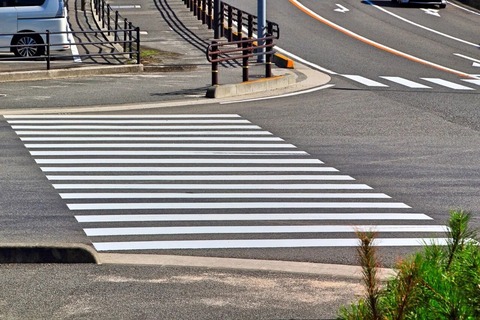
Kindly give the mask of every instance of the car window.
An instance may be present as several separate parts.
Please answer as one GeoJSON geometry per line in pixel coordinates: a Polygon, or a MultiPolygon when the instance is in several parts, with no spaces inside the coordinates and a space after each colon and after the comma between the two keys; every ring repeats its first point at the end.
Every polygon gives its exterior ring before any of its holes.
{"type": "Polygon", "coordinates": [[[0,0],[0,7],[14,7],[15,5],[15,1],[13,0],[0,0]]]}
{"type": "Polygon", "coordinates": [[[40,6],[44,4],[45,2],[45,0],[16,0],[16,6],[40,6]]]}

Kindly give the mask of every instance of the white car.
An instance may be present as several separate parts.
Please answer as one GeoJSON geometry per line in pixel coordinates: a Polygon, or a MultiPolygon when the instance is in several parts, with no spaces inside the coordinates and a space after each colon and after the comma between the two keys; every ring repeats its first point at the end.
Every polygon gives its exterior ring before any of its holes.
{"type": "Polygon", "coordinates": [[[50,37],[50,43],[55,45],[50,50],[65,50],[69,48],[68,44],[67,27],[66,11],[64,0],[0,0],[0,51],[8,51],[13,52],[16,56],[27,57],[43,55],[45,52],[45,48],[44,44],[47,42],[45,33],[47,30],[52,33],[59,32],[64,32],[61,34],[52,34],[50,37]]]}

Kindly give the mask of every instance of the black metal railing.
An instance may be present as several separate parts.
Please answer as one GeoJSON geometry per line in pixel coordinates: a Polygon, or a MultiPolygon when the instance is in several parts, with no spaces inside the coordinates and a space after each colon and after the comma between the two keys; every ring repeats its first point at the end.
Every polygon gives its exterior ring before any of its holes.
{"type": "MultiPolygon", "coordinates": [[[[47,70],[51,70],[51,60],[60,60],[93,57],[111,57],[126,56],[129,58],[124,61],[130,61],[135,58],[137,64],[141,64],[140,53],[140,30],[137,28],[113,30],[108,31],[104,30],[57,32],[51,32],[47,31],[43,33],[22,33],[22,35],[43,36],[45,43],[41,43],[29,45],[13,45],[0,47],[1,51],[11,51],[15,48],[32,48],[36,49],[35,51],[41,50],[42,56],[22,56],[18,57],[5,55],[0,55],[0,61],[36,60],[40,59],[45,60],[47,70]],[[73,53],[68,50],[61,51],[51,49],[62,47],[68,48],[74,45],[82,47],[91,46],[98,46],[107,45],[112,48],[112,44],[119,44],[125,51],[111,50],[108,52],[101,50],[93,53],[86,49],[84,53],[73,53]],[[60,34],[69,35],[78,38],[82,36],[94,35],[98,41],[93,41],[89,40],[74,44],[69,42],[60,43],[51,41],[52,35],[62,35],[60,34]],[[115,40],[113,42],[107,39],[107,32],[113,33],[115,40]]],[[[13,34],[0,34],[0,36],[16,36],[13,34]]]]}
{"type": "Polygon", "coordinates": [[[243,40],[218,42],[214,40],[208,47],[206,53],[208,61],[212,63],[212,85],[218,85],[219,83],[218,67],[220,62],[236,60],[242,60],[242,78],[244,82],[249,81],[249,59],[256,56],[265,55],[266,59],[265,66],[265,77],[272,77],[272,59],[275,52],[274,49],[275,44],[274,43],[275,36],[267,35],[265,38],[253,39],[244,38],[243,40]],[[259,43],[264,43],[263,45],[259,45],[259,43]]]}

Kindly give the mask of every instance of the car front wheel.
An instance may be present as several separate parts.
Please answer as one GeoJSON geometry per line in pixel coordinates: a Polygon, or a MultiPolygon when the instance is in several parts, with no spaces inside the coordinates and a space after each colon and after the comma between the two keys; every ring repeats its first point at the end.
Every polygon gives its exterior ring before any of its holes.
{"type": "Polygon", "coordinates": [[[13,44],[17,46],[13,48],[13,52],[16,56],[21,57],[31,57],[40,56],[44,54],[45,50],[42,38],[38,35],[35,34],[31,35],[30,34],[22,35],[20,34],[15,37],[13,44]]]}

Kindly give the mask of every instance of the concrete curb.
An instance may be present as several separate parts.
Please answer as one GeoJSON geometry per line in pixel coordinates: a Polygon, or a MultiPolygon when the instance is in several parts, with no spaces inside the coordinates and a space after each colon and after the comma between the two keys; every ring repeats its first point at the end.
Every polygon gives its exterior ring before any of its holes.
{"type": "MultiPolygon", "coordinates": [[[[291,273],[310,274],[359,280],[363,277],[361,268],[356,266],[302,262],[244,259],[191,256],[161,255],[137,254],[124,254],[98,253],[99,263],[104,264],[138,265],[178,266],[244,270],[261,271],[269,271],[291,273]]],[[[379,268],[378,273],[379,279],[383,281],[387,280],[396,275],[394,269],[379,268]]]]}
{"type": "Polygon", "coordinates": [[[144,65],[143,71],[146,72],[184,72],[193,71],[197,69],[197,65],[191,65],[183,64],[181,65],[144,65]]]}
{"type": "Polygon", "coordinates": [[[271,90],[285,88],[295,83],[296,81],[296,76],[293,74],[285,74],[287,75],[276,76],[269,78],[264,78],[256,80],[244,82],[237,84],[229,84],[212,86],[207,89],[206,98],[222,98],[235,96],[255,93],[269,91],[271,90]]]}
{"type": "Polygon", "coordinates": [[[0,244],[0,263],[94,263],[98,263],[97,252],[90,247],[84,244],[66,244],[62,245],[56,244],[36,244],[14,243],[0,244]]]}
{"type": "Polygon", "coordinates": [[[43,70],[8,72],[4,72],[0,73],[0,82],[29,81],[52,79],[60,78],[79,77],[96,75],[100,75],[124,73],[136,73],[143,72],[144,66],[140,64],[133,64],[131,65],[105,66],[101,67],[87,67],[63,69],[43,70]]]}

